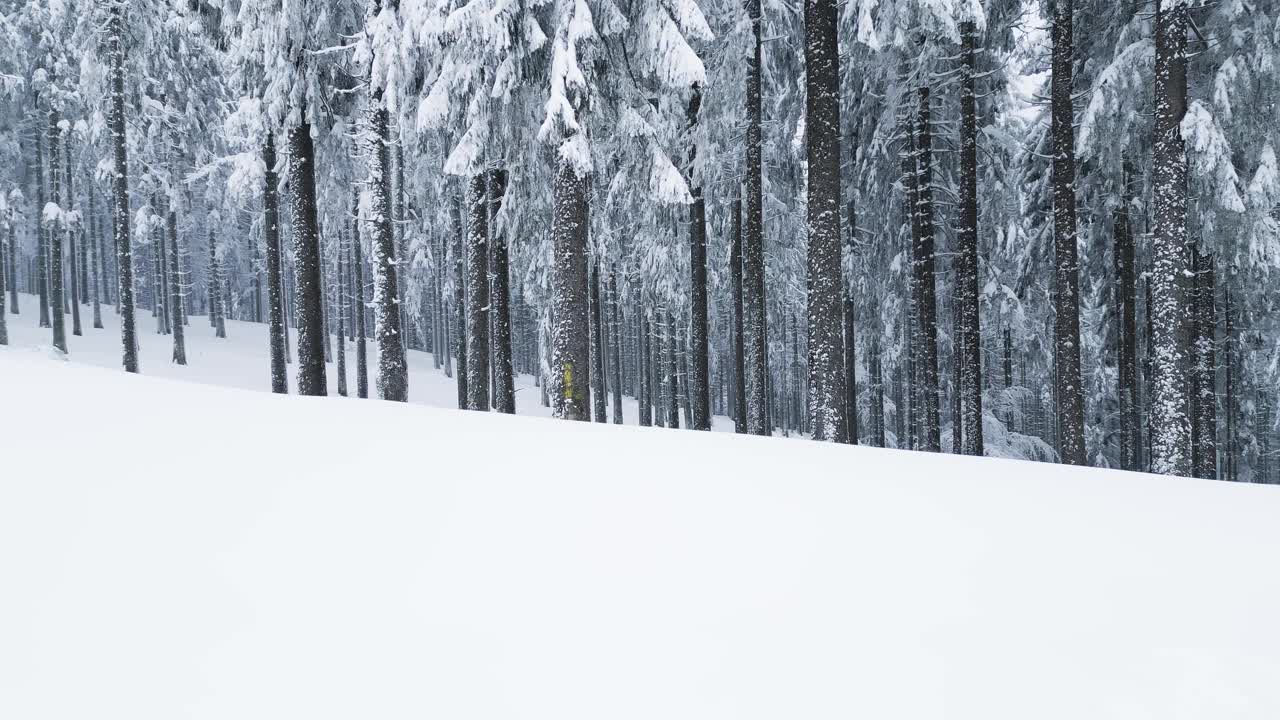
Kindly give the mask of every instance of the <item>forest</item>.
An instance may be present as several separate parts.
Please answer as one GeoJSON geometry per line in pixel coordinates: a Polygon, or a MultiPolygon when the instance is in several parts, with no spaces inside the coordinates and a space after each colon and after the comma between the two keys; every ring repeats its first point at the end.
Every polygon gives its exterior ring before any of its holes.
{"type": "Polygon", "coordinates": [[[1280,481],[1280,212],[1280,2],[1270,0],[21,0],[0,0],[0,345],[8,318],[35,315],[54,349],[74,360],[79,337],[104,330],[103,314],[118,315],[121,368],[140,374],[139,339],[172,344],[172,363],[187,364],[189,336],[227,337],[229,320],[267,326],[263,390],[406,401],[410,391],[407,352],[430,352],[432,369],[456,381],[458,409],[507,413],[537,402],[565,420],[623,423],[623,396],[636,399],[640,425],[706,430],[722,415],[741,433],[1261,483],[1280,481]],[[517,394],[519,376],[533,376],[537,390],[517,394]]]}

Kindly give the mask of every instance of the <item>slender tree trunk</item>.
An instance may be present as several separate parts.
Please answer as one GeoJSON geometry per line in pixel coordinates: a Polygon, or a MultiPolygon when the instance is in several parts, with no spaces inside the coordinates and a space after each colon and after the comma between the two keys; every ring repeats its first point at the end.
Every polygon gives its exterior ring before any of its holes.
{"type": "Polygon", "coordinates": [[[808,280],[807,330],[808,334],[808,395],[809,419],[815,441],[848,442],[847,374],[844,339],[840,212],[841,193],[840,152],[839,63],[837,36],[837,13],[835,0],[805,0],[806,155],[808,176],[807,204],[808,280]]]}
{"type": "MultiPolygon", "coordinates": [[[[68,352],[65,325],[65,313],[63,251],[62,232],[65,228],[66,222],[61,217],[47,233],[50,243],[50,274],[49,301],[51,313],[53,342],[54,347],[64,353],[68,352]]],[[[61,189],[58,167],[58,160],[60,153],[60,134],[57,112],[50,109],[49,118],[49,162],[51,193],[51,201],[60,207],[67,204],[61,189]]]]}
{"type": "Polygon", "coordinates": [[[1187,160],[1180,126],[1187,110],[1186,46],[1187,10],[1183,0],[1161,0],[1156,22],[1155,107],[1153,178],[1154,231],[1152,240],[1151,297],[1150,313],[1153,321],[1152,454],[1152,471],[1160,474],[1191,475],[1191,456],[1186,329],[1188,315],[1185,259],[1187,200],[1187,160]]]}
{"type": "Polygon", "coordinates": [[[336,355],[337,387],[338,394],[344,397],[348,396],[346,361],[346,347],[347,339],[345,326],[348,310],[347,275],[350,270],[349,263],[345,261],[346,250],[343,246],[344,232],[338,243],[336,279],[337,351],[336,355]]]}
{"type": "Polygon", "coordinates": [[[622,334],[623,330],[619,311],[620,299],[618,294],[617,271],[613,270],[609,284],[610,331],[609,333],[611,352],[610,370],[612,375],[613,394],[612,399],[612,416],[614,424],[623,424],[623,414],[622,405],[623,385],[621,355],[621,348],[623,340],[622,334]]]}
{"type": "Polygon", "coordinates": [[[743,244],[743,301],[744,359],[746,370],[746,431],[752,434],[765,435],[770,433],[767,415],[768,395],[765,286],[764,279],[762,146],[762,23],[761,0],[747,0],[747,12],[751,24],[752,46],[748,59],[746,90],[747,116],[746,153],[746,214],[743,244]]]}
{"type": "Polygon", "coordinates": [[[933,214],[930,88],[925,84],[917,89],[918,105],[915,133],[915,177],[914,188],[917,232],[914,239],[913,266],[916,286],[918,355],[915,359],[921,432],[919,449],[929,452],[940,452],[940,404],[937,335],[937,309],[935,231],[933,214]]]}
{"type": "Polygon", "coordinates": [[[1218,476],[1217,459],[1216,370],[1215,334],[1216,324],[1216,295],[1214,262],[1212,256],[1201,256],[1199,271],[1194,282],[1198,287],[1195,315],[1196,331],[1195,349],[1197,357],[1196,369],[1198,376],[1197,385],[1199,392],[1196,423],[1198,430],[1195,475],[1200,478],[1214,479],[1218,476]]]}
{"type": "Polygon", "coordinates": [[[16,235],[11,209],[9,221],[8,261],[9,283],[9,301],[10,311],[15,315],[19,314],[18,290],[17,281],[17,264],[16,235]]]}
{"type": "Polygon", "coordinates": [[[273,393],[283,394],[289,392],[286,369],[286,328],[284,314],[284,303],[279,224],[278,178],[275,171],[276,155],[272,133],[268,132],[263,145],[262,156],[265,170],[263,198],[264,212],[264,233],[268,280],[270,371],[273,393]]]}
{"type": "MultiPolygon", "coordinates": [[[[848,240],[846,253],[849,259],[850,274],[846,278],[842,271],[841,289],[843,313],[845,391],[845,416],[848,427],[846,441],[852,444],[858,444],[860,436],[858,410],[856,339],[856,308],[852,290],[854,281],[853,272],[853,261],[856,251],[856,204],[851,191],[847,205],[848,240]]],[[[851,143],[851,164],[856,167],[856,143],[851,143]]]]}
{"type": "Polygon", "coordinates": [[[467,409],[485,411],[489,410],[490,400],[489,304],[490,298],[488,256],[488,196],[484,172],[480,172],[469,178],[468,195],[469,216],[467,250],[467,300],[466,327],[467,349],[467,409]]]}
{"type": "Polygon", "coordinates": [[[464,251],[464,235],[463,214],[460,200],[454,199],[453,212],[455,229],[453,246],[455,302],[454,308],[455,323],[452,329],[456,346],[458,408],[466,410],[468,406],[468,355],[466,325],[466,265],[464,251]]]}
{"type": "MultiPolygon", "coordinates": [[[[691,427],[695,430],[711,430],[708,374],[709,362],[707,278],[706,255],[706,215],[701,176],[696,165],[696,142],[691,142],[689,172],[693,202],[690,208],[690,229],[691,311],[690,329],[691,377],[688,381],[692,398],[691,427]]],[[[694,86],[688,110],[690,129],[697,126],[700,109],[702,91],[700,86],[694,86]]]]}
{"type": "Polygon", "coordinates": [[[1135,471],[1139,469],[1138,458],[1141,436],[1138,417],[1136,348],[1137,342],[1136,307],[1135,254],[1129,218],[1130,194],[1130,171],[1126,160],[1122,201],[1113,214],[1114,235],[1118,292],[1117,317],[1119,322],[1118,343],[1119,347],[1118,384],[1120,424],[1120,469],[1135,471]]]}
{"type": "Polygon", "coordinates": [[[490,288],[490,309],[493,321],[494,399],[495,410],[502,413],[515,414],[514,373],[512,351],[512,328],[510,308],[510,281],[508,244],[504,230],[498,228],[497,219],[506,190],[507,174],[503,169],[489,170],[490,230],[490,249],[492,281],[490,288]]]}
{"type": "Polygon", "coordinates": [[[369,397],[368,382],[367,343],[365,285],[363,270],[364,263],[358,211],[357,216],[352,225],[352,265],[354,276],[353,286],[354,290],[353,302],[355,303],[354,321],[356,326],[356,375],[357,397],[363,399],[369,397]]]}
{"type": "Polygon", "coordinates": [[[744,337],[744,315],[742,237],[742,205],[740,197],[732,204],[730,264],[730,285],[732,297],[733,319],[733,334],[732,345],[734,372],[734,403],[733,414],[736,433],[747,433],[746,404],[746,379],[744,337]]]}
{"type": "Polygon", "coordinates": [[[1053,203],[1055,266],[1055,394],[1057,398],[1061,461],[1066,464],[1083,465],[1087,462],[1084,438],[1084,408],[1080,358],[1079,275],[1077,238],[1073,88],[1073,0],[1055,0],[1052,22],[1051,132],[1053,149],[1053,203]]]}
{"type": "Polygon", "coordinates": [[[13,225],[13,214],[11,208],[6,217],[7,232],[5,246],[0,248],[0,345],[8,345],[7,322],[7,312],[5,292],[5,286],[12,263],[11,256],[5,251],[6,247],[11,247],[15,241],[15,235],[13,225]]]}
{"type": "Polygon", "coordinates": [[[560,156],[557,161],[553,183],[554,209],[552,228],[553,258],[553,344],[552,351],[553,409],[556,417],[573,420],[588,421],[589,379],[590,372],[587,283],[587,178],[582,176],[569,159],[560,156]]]}
{"type": "Polygon", "coordinates": [[[680,428],[678,394],[678,367],[676,359],[676,338],[674,318],[670,312],[666,310],[664,326],[665,349],[666,403],[666,427],[673,428],[680,428]]]}
{"type": "Polygon", "coordinates": [[[980,456],[984,454],[983,429],[981,347],[979,280],[977,173],[977,130],[975,85],[977,32],[974,21],[970,20],[961,24],[962,50],[961,79],[961,139],[960,220],[957,234],[959,277],[958,297],[959,307],[959,337],[960,387],[963,444],[963,454],[980,456]]]}
{"type": "Polygon", "coordinates": [[[139,369],[137,353],[134,295],[127,168],[126,131],[124,108],[124,29],[121,4],[114,3],[110,6],[108,26],[110,61],[110,128],[113,146],[113,202],[114,232],[119,282],[118,296],[120,309],[124,370],[137,373],[139,369]]]}
{"type": "Polygon", "coordinates": [[[636,308],[639,315],[638,327],[639,327],[637,347],[638,353],[638,371],[639,391],[638,395],[639,413],[639,426],[652,426],[652,393],[651,372],[649,367],[650,353],[650,341],[648,320],[644,313],[643,308],[636,308]]]}
{"type": "MultiPolygon", "coordinates": [[[[172,362],[181,365],[186,365],[185,342],[182,312],[182,297],[177,244],[177,227],[176,212],[170,207],[166,213],[166,223],[168,235],[168,258],[170,282],[169,287],[171,301],[173,345],[172,362]]],[[[165,200],[168,205],[170,200],[165,200]]]]}
{"type": "MultiPolygon", "coordinates": [[[[51,234],[44,221],[44,208],[46,203],[44,171],[44,160],[45,154],[43,140],[47,133],[40,130],[39,123],[33,120],[33,131],[36,154],[36,204],[34,215],[37,241],[36,258],[36,276],[39,299],[39,328],[51,328],[48,293],[49,263],[48,241],[51,234]]],[[[49,175],[53,176],[54,170],[51,163],[49,175]]],[[[38,106],[34,101],[32,106],[38,106]]]]}
{"type": "MultiPolygon", "coordinates": [[[[398,255],[393,228],[393,210],[390,185],[392,171],[389,147],[391,143],[388,111],[382,88],[378,87],[371,91],[368,119],[369,190],[371,195],[369,227],[373,252],[374,276],[373,302],[375,323],[375,337],[378,349],[378,370],[376,381],[379,397],[386,400],[403,402],[407,400],[407,370],[399,304],[398,255]]],[[[380,4],[375,2],[375,15],[380,4]]]]}
{"type": "Polygon", "coordinates": [[[602,316],[599,267],[593,259],[589,262],[588,287],[591,359],[591,374],[590,383],[592,398],[593,422],[606,423],[606,388],[603,327],[602,316]]]}

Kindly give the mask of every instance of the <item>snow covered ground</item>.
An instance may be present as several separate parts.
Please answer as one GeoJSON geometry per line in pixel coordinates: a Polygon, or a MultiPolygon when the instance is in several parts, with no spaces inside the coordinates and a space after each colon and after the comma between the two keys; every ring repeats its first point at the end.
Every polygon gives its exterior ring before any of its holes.
{"type": "MultiPolygon", "coordinates": [[[[621,428],[377,402],[275,395],[119,372],[114,355],[71,337],[72,363],[35,349],[16,323],[15,346],[0,353],[0,718],[17,720],[329,719],[724,720],[826,719],[979,720],[1276,720],[1280,712],[1280,573],[1280,494],[1272,487],[1165,478],[1038,464],[656,429],[621,428]]],[[[168,340],[144,334],[144,373],[258,388],[266,371],[231,351],[253,327],[235,324],[226,348],[194,340],[187,370],[167,365],[168,340]]],[[[430,394],[429,365],[412,382],[430,394]]]]}
{"type": "MultiPolygon", "coordinates": [[[[227,339],[216,339],[206,316],[192,316],[185,335],[187,366],[172,364],[172,337],[155,333],[156,321],[148,310],[140,310],[137,319],[142,374],[241,388],[269,391],[268,327],[261,323],[227,321],[227,339]]],[[[102,306],[104,329],[92,330],[92,310],[82,306],[83,336],[71,336],[71,317],[66,315],[69,357],[73,362],[118,369],[122,367],[119,322],[112,306],[102,306]]],[[[433,367],[431,353],[408,351],[409,402],[445,408],[457,408],[456,381],[433,367]]],[[[7,315],[11,348],[51,347],[51,330],[38,327],[38,297],[20,294],[20,315],[7,315]]],[[[522,375],[515,378],[517,414],[550,417],[551,409],[540,404],[540,392],[532,376],[522,375]]],[[[350,396],[355,397],[355,342],[347,342],[347,371],[350,396]]],[[[375,342],[368,341],[370,394],[376,396],[375,377],[377,364],[375,342]]],[[[623,396],[623,416],[627,424],[637,424],[638,408],[635,399],[623,396]]],[[[337,396],[336,362],[327,364],[329,394],[337,396]]],[[[733,420],[720,416],[713,418],[713,429],[732,432],[733,420]]],[[[288,364],[290,392],[296,392],[295,364],[288,364]]],[[[291,351],[296,353],[296,331],[290,330],[291,351]]]]}

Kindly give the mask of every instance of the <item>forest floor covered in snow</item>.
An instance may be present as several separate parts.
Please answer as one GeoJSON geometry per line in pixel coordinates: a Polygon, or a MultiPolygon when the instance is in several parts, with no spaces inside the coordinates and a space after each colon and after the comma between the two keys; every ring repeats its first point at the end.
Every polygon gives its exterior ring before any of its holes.
{"type": "MultiPolygon", "coordinates": [[[[172,336],[155,333],[156,321],[148,310],[138,309],[137,324],[140,349],[140,369],[142,374],[224,386],[269,391],[271,386],[268,350],[268,325],[250,322],[226,321],[227,338],[217,339],[206,316],[191,316],[185,335],[187,366],[172,364],[172,336]]],[[[121,368],[121,347],[119,321],[111,305],[102,306],[103,329],[92,329],[92,308],[82,305],[83,336],[71,336],[71,316],[66,315],[68,358],[74,362],[110,368],[121,368]]],[[[445,408],[457,408],[456,381],[433,366],[431,353],[410,350],[407,354],[409,373],[409,402],[445,408]]],[[[38,327],[38,296],[20,294],[20,314],[6,316],[11,348],[52,348],[51,330],[38,327]]],[[[550,418],[551,409],[540,404],[540,391],[531,375],[518,375],[515,382],[517,414],[550,418]]],[[[356,397],[355,342],[348,340],[346,364],[349,395],[356,397]]],[[[367,340],[370,396],[376,396],[375,378],[377,366],[376,342],[367,340]]],[[[627,424],[637,424],[638,408],[634,398],[623,396],[623,417],[627,424]]],[[[326,364],[329,395],[337,396],[336,361],[326,364]]],[[[713,417],[714,430],[733,432],[733,421],[725,416],[713,417]]],[[[287,365],[290,392],[296,392],[296,362],[287,365]]],[[[291,354],[296,360],[296,330],[290,329],[291,354]]]]}
{"type": "Polygon", "coordinates": [[[15,720],[332,719],[549,720],[757,719],[1048,720],[1275,720],[1280,712],[1280,572],[1280,495],[1274,488],[996,460],[670,430],[626,428],[377,402],[273,395],[172,379],[261,388],[267,372],[225,347],[194,340],[187,370],[167,365],[168,338],[143,335],[143,372],[135,377],[117,370],[118,356],[70,337],[72,363],[30,346],[18,322],[13,347],[0,350],[0,717],[15,720]]]}

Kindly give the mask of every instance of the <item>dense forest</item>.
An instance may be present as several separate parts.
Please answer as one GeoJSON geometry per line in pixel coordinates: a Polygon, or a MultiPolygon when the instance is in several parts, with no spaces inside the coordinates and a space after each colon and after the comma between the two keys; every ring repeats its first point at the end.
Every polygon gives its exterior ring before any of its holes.
{"type": "Polygon", "coordinates": [[[1266,0],[83,0],[0,0],[0,344],[6,316],[35,312],[55,348],[75,359],[77,335],[101,331],[106,307],[120,315],[122,368],[140,373],[139,342],[171,342],[173,363],[187,363],[185,336],[226,336],[228,319],[269,325],[270,363],[261,376],[274,392],[407,400],[407,350],[430,351],[434,367],[456,380],[458,408],[515,413],[517,375],[533,375],[541,394],[519,394],[567,419],[622,423],[623,394],[639,400],[639,424],[709,430],[713,415],[730,417],[739,432],[1255,482],[1280,482],[1280,166],[1280,3],[1266,0]],[[327,364],[339,366],[337,387],[327,387],[327,364]]]}

